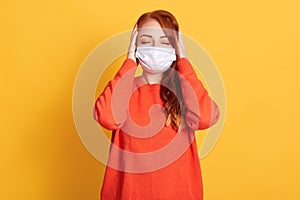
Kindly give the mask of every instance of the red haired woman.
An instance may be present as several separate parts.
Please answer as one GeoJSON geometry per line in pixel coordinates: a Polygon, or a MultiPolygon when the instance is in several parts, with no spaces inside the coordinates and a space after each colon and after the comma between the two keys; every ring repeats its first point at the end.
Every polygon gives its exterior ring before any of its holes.
{"type": "Polygon", "coordinates": [[[197,76],[185,54],[185,50],[176,19],[171,13],[163,10],[157,10],[141,15],[132,32],[131,41],[126,59],[114,78],[110,81],[95,102],[94,117],[104,128],[112,130],[111,147],[102,187],[101,194],[101,200],[129,200],[134,199],[157,200],[161,199],[168,200],[203,200],[202,178],[196,142],[194,135],[196,130],[205,129],[215,124],[219,118],[219,109],[215,102],[211,99],[203,85],[197,76]],[[135,77],[135,70],[139,63],[143,70],[142,75],[135,77]]]}

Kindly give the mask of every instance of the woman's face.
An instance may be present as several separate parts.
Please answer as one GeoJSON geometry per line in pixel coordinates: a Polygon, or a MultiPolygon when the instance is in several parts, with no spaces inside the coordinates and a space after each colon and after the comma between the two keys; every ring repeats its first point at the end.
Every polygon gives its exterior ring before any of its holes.
{"type": "Polygon", "coordinates": [[[138,28],[137,45],[138,46],[151,46],[156,47],[173,48],[168,38],[160,25],[156,20],[152,19],[143,24],[142,26],[138,28]]]}

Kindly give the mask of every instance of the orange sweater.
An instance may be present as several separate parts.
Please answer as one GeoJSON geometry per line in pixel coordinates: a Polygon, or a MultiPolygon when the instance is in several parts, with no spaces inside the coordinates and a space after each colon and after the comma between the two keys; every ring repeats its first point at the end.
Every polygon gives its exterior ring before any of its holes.
{"type": "Polygon", "coordinates": [[[103,182],[101,193],[101,200],[131,200],[135,199],[152,200],[158,200],[162,199],[169,200],[199,200],[203,199],[202,179],[196,141],[194,137],[195,130],[206,129],[213,125],[218,121],[219,115],[219,110],[217,104],[211,99],[203,85],[196,75],[189,61],[185,58],[181,58],[178,63],[177,69],[180,75],[180,79],[183,97],[186,108],[186,126],[180,129],[178,132],[169,125],[165,125],[166,119],[163,108],[164,104],[160,97],[160,84],[146,84],[138,77],[134,77],[136,63],[130,59],[126,59],[120,69],[115,76],[107,85],[102,93],[97,99],[95,103],[94,112],[95,119],[106,129],[112,130],[112,144],[103,182]]]}

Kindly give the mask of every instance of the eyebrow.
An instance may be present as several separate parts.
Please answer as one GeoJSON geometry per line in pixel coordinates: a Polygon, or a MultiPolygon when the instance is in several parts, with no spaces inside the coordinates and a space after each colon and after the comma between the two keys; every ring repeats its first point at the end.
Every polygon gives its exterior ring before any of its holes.
{"type": "MultiPolygon", "coordinates": [[[[152,38],[152,36],[150,35],[144,34],[139,37],[143,37],[143,36],[152,38]]],[[[168,36],[163,35],[165,36],[160,36],[160,38],[166,38],[168,36]]]]}
{"type": "Polygon", "coordinates": [[[144,34],[139,37],[142,37],[144,36],[152,38],[152,36],[150,35],[144,34]]]}

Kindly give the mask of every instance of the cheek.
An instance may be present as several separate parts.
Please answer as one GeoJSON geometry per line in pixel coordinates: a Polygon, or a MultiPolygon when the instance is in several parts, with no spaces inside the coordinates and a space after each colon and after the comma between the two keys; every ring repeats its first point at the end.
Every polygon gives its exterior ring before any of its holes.
{"type": "Polygon", "coordinates": [[[173,48],[171,44],[162,43],[158,46],[165,48],[173,48]]]}

